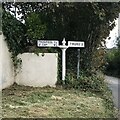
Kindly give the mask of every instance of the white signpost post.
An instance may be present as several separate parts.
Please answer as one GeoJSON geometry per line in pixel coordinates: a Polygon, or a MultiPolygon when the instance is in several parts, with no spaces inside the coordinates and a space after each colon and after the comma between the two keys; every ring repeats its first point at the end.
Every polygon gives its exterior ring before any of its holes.
{"type": "Polygon", "coordinates": [[[37,46],[40,47],[57,47],[61,48],[62,52],[62,80],[64,81],[65,80],[66,72],[66,51],[68,47],[81,47],[79,48],[84,47],[85,47],[85,46],[84,42],[78,41],[68,41],[68,45],[66,45],[66,44],[65,37],[62,42],[62,45],[57,44],[60,43],[58,41],[44,40],[38,40],[37,42],[37,46]]]}

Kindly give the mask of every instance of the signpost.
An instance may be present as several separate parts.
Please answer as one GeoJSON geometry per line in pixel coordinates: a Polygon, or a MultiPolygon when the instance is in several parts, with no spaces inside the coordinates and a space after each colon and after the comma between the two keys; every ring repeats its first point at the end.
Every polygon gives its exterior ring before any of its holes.
{"type": "Polygon", "coordinates": [[[64,81],[65,80],[66,72],[66,51],[68,47],[67,45],[66,47],[66,44],[65,37],[62,42],[62,45],[59,45],[59,49],[60,47],[62,51],[62,80],[64,81]]]}
{"type": "Polygon", "coordinates": [[[37,42],[37,46],[40,47],[57,47],[59,42],[57,41],[45,40],[38,40],[37,42]]]}
{"type": "Polygon", "coordinates": [[[84,47],[84,45],[85,47],[84,42],[72,41],[68,41],[68,46],[71,47],[84,47]]]}
{"type": "Polygon", "coordinates": [[[77,79],[78,79],[80,75],[79,76],[80,72],[80,49],[78,49],[78,56],[76,57],[78,57],[77,70],[77,79]]]}
{"type": "MultiPolygon", "coordinates": [[[[68,47],[80,47],[78,48],[83,47],[85,46],[84,42],[78,41],[68,41],[68,45],[66,45],[65,37],[62,42],[62,45],[57,44],[60,43],[58,41],[44,40],[38,40],[37,42],[37,46],[40,47],[57,47],[61,48],[62,52],[62,80],[64,81],[65,80],[66,72],[66,51],[68,47]]],[[[79,74],[78,72],[77,75],[77,79],[79,75],[79,74]]],[[[78,66],[79,68],[79,64],[78,62],[78,66]]],[[[79,73],[79,70],[78,71],[79,73]]]]}

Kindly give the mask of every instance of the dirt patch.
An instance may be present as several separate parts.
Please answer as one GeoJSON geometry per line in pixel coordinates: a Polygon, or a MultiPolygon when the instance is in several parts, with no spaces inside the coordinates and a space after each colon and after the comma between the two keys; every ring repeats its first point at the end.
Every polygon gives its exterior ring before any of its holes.
{"type": "Polygon", "coordinates": [[[28,117],[47,117],[49,114],[48,110],[46,109],[48,108],[43,108],[35,106],[31,107],[30,107],[28,112],[30,116],[28,117]]]}

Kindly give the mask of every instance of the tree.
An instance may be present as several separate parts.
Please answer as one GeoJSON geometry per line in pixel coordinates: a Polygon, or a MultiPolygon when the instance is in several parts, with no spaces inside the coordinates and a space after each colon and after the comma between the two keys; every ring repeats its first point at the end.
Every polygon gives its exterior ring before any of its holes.
{"type": "Polygon", "coordinates": [[[117,46],[119,50],[120,48],[120,36],[118,36],[117,41],[117,46]]]}
{"type": "MultiPolygon", "coordinates": [[[[106,2],[100,3],[94,3],[90,2],[86,3],[68,3],[70,2],[64,3],[33,3],[29,3],[25,2],[27,3],[16,3],[15,5],[18,10],[17,13],[22,15],[21,16],[21,20],[24,20],[27,30],[26,35],[30,40],[30,35],[31,37],[36,39],[42,37],[48,39],[57,39],[61,41],[64,37],[68,40],[76,40],[76,41],[80,40],[85,41],[85,49],[81,49],[81,66],[82,70],[86,71],[91,74],[90,75],[102,66],[104,64],[100,62],[103,61],[105,52],[104,50],[105,40],[108,35],[115,25],[115,21],[113,21],[117,18],[120,11],[120,3],[115,2],[105,3],[106,2]],[[34,24],[36,25],[37,24],[39,31],[35,31],[35,29],[33,34],[34,24]],[[36,23],[30,22],[32,18],[36,23]],[[102,54],[101,55],[100,59],[98,59],[100,54],[102,54]],[[41,31],[41,37],[39,33],[41,31]],[[32,16],[29,15],[32,14],[32,16]],[[34,11],[34,16],[33,14],[34,11]],[[37,20],[40,19],[39,21],[37,20]]],[[[68,54],[67,58],[69,58],[67,64],[68,68],[73,71],[76,72],[77,59],[77,50],[75,49],[68,49],[68,54]],[[73,66],[69,65],[72,64],[73,66]]],[[[11,3],[3,3],[3,8],[7,11],[12,12],[16,12],[9,9],[15,4],[11,3]]]]}
{"type": "Polygon", "coordinates": [[[107,50],[106,60],[107,62],[105,73],[109,75],[114,76],[120,77],[120,38],[119,40],[120,37],[118,37],[117,40],[117,47],[115,48],[113,48],[109,50],[107,50]]]}
{"type": "Polygon", "coordinates": [[[25,22],[27,33],[26,31],[27,39],[34,43],[36,43],[36,40],[39,39],[44,38],[44,36],[46,29],[46,25],[43,23],[42,22],[39,14],[35,13],[36,12],[31,12],[27,17],[25,20],[27,21],[25,22]]]}

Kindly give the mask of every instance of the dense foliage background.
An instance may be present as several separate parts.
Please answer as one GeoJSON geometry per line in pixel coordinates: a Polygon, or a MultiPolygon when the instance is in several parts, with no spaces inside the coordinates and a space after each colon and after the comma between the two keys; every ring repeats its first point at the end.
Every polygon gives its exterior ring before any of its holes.
{"type": "Polygon", "coordinates": [[[107,64],[106,65],[105,73],[108,75],[115,76],[116,77],[120,77],[120,37],[118,37],[117,40],[117,47],[115,48],[109,49],[107,50],[106,59],[107,64]]]}
{"type": "MultiPolygon", "coordinates": [[[[3,3],[3,33],[6,37],[7,42],[10,49],[13,55],[13,57],[20,53],[27,52],[55,52],[57,51],[59,54],[59,60],[61,57],[61,52],[57,47],[56,49],[48,48],[44,49],[36,47],[36,41],[39,39],[57,39],[61,42],[65,36],[67,40],[84,41],[85,43],[85,48],[81,49],[80,52],[81,57],[80,60],[80,69],[81,79],[85,79],[82,84],[88,85],[92,89],[97,90],[95,89],[101,90],[100,86],[104,83],[99,82],[99,87],[96,83],[94,86],[95,81],[97,84],[100,79],[97,76],[97,71],[102,70],[105,63],[105,55],[106,51],[105,44],[105,40],[108,36],[110,32],[115,26],[115,19],[117,18],[120,11],[120,2],[110,2],[105,3],[100,2],[70,3],[69,2],[63,3],[50,3],[28,2],[22,3],[16,2],[18,3],[3,3]],[[19,15],[19,20],[17,20],[16,14],[19,15]],[[16,12],[14,11],[16,7],[16,12]]],[[[66,83],[74,84],[68,80],[73,80],[76,79],[77,65],[77,56],[78,54],[77,49],[69,48],[67,51],[67,74],[66,78],[68,81],[66,83]]],[[[61,72],[61,68],[59,74],[59,76],[61,72]]],[[[61,76],[58,77],[61,79],[61,76]]],[[[76,87],[76,82],[75,85],[76,87]]]]}

